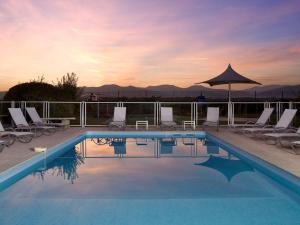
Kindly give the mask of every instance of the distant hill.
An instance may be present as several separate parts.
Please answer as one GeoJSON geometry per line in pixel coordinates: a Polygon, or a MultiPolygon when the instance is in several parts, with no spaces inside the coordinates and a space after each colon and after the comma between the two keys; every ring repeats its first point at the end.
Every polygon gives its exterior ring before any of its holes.
{"type": "MultiPolygon", "coordinates": [[[[105,85],[97,87],[83,87],[83,94],[93,93],[105,97],[115,97],[119,96],[126,97],[148,97],[152,96],[169,97],[194,97],[198,96],[202,94],[207,98],[226,99],[229,92],[225,89],[214,89],[206,87],[199,85],[195,85],[185,88],[178,87],[173,85],[166,85],[150,86],[143,88],[142,87],[126,86],[124,87],[113,84],[111,85],[105,85]]],[[[295,85],[291,86],[285,85],[268,85],[264,86],[260,86],[243,90],[235,91],[232,92],[232,96],[235,98],[253,98],[256,94],[256,98],[267,99],[277,99],[282,97],[287,98],[295,98],[300,97],[300,85],[295,85]]]]}
{"type": "MultiPolygon", "coordinates": [[[[144,88],[142,87],[126,86],[124,87],[113,84],[109,85],[105,85],[97,87],[82,87],[83,95],[86,95],[90,93],[94,93],[100,96],[105,97],[149,97],[153,96],[160,97],[196,97],[202,94],[208,99],[226,99],[229,92],[225,89],[214,89],[206,87],[199,85],[195,85],[185,88],[178,87],[173,85],[167,85],[149,86],[144,88]]],[[[243,90],[233,91],[232,94],[233,98],[237,98],[254,99],[255,93],[256,91],[256,99],[280,99],[283,93],[283,98],[288,99],[300,98],[300,85],[266,85],[264,86],[259,86],[243,90]]],[[[0,92],[0,100],[2,100],[6,92],[0,92]]]]}

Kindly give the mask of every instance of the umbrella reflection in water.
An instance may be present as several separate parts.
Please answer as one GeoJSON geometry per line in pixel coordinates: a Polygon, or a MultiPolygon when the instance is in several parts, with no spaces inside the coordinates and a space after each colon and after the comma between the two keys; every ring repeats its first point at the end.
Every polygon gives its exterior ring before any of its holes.
{"type": "Polygon", "coordinates": [[[194,164],[196,165],[205,167],[213,169],[221,173],[227,178],[228,182],[230,182],[234,176],[240,173],[245,172],[254,172],[253,168],[242,161],[243,160],[219,157],[211,155],[207,161],[200,163],[194,164]]]}

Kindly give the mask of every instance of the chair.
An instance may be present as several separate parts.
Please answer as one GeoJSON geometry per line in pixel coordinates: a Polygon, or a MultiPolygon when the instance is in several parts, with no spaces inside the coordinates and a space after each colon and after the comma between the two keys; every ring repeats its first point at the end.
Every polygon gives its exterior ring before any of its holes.
{"type": "Polygon", "coordinates": [[[276,132],[282,132],[286,131],[291,123],[297,112],[297,109],[285,109],[280,119],[275,126],[266,126],[259,128],[246,128],[242,129],[245,135],[258,136],[265,133],[276,132]]]}
{"type": "Polygon", "coordinates": [[[19,132],[12,130],[14,129],[5,130],[0,120],[0,137],[7,139],[7,145],[12,145],[14,143],[15,139],[23,143],[28,143],[33,139],[34,133],[30,132],[19,132]]]}
{"type": "MultiPolygon", "coordinates": [[[[274,108],[264,108],[263,112],[262,113],[259,118],[258,118],[256,122],[252,121],[247,121],[246,123],[242,124],[236,124],[229,126],[232,128],[250,128],[264,127],[267,123],[269,121],[270,117],[274,110],[274,108]]],[[[236,129],[235,132],[237,132],[241,131],[240,129],[236,129]]]]}
{"type": "Polygon", "coordinates": [[[5,141],[1,141],[0,139],[0,154],[6,146],[6,145],[5,141]]]}
{"type": "Polygon", "coordinates": [[[114,110],[114,114],[112,122],[109,123],[109,125],[110,127],[125,128],[126,124],[126,107],[115,107],[114,110]]]}
{"type": "Polygon", "coordinates": [[[166,127],[168,127],[175,128],[176,130],[177,124],[173,119],[173,108],[171,107],[161,107],[161,128],[166,127]]]}
{"type": "Polygon", "coordinates": [[[266,140],[266,141],[273,140],[274,140],[274,144],[275,144],[279,143],[282,147],[283,145],[283,140],[290,139],[300,139],[300,126],[297,130],[293,129],[289,129],[284,132],[278,133],[267,133],[263,134],[263,135],[266,140]]]}
{"type": "Polygon", "coordinates": [[[204,127],[207,126],[212,126],[217,128],[218,131],[219,129],[219,107],[208,107],[207,110],[207,116],[206,121],[202,124],[204,127]]]}
{"type": "Polygon", "coordinates": [[[56,131],[55,127],[45,126],[34,125],[30,126],[26,120],[20,108],[10,108],[8,109],[11,116],[15,125],[16,125],[15,131],[27,131],[32,132],[36,135],[34,136],[39,136],[43,134],[48,135],[56,131]]]}
{"type": "Polygon", "coordinates": [[[297,155],[299,153],[299,151],[296,151],[298,150],[296,149],[300,147],[300,141],[294,141],[290,143],[291,148],[292,148],[297,155]]]}
{"type": "Polygon", "coordinates": [[[35,107],[26,107],[26,110],[28,114],[34,125],[41,126],[50,126],[54,127],[63,128],[65,127],[65,124],[61,123],[52,123],[54,122],[46,123],[44,122],[37,112],[35,107]]]}

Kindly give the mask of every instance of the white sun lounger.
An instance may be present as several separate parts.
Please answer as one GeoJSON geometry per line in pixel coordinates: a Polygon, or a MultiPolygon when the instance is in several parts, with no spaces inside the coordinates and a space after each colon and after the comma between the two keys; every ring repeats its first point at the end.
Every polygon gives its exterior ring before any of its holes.
{"type": "Polygon", "coordinates": [[[8,138],[7,143],[9,145],[13,144],[15,140],[16,139],[21,142],[23,143],[27,143],[31,141],[34,135],[34,133],[30,132],[19,132],[12,130],[14,129],[9,130],[5,130],[0,120],[0,137],[7,138],[8,138]]]}
{"type": "Polygon", "coordinates": [[[285,131],[287,132],[273,133],[267,133],[263,134],[263,135],[267,142],[269,139],[274,140],[274,144],[280,143],[279,144],[283,145],[282,141],[285,139],[300,139],[300,128],[296,129],[298,130],[293,129],[289,129],[285,131]]]}
{"type": "Polygon", "coordinates": [[[173,108],[171,107],[161,107],[161,118],[160,125],[161,123],[161,128],[166,127],[171,127],[175,128],[177,127],[177,123],[174,121],[173,116],[173,108]]]}
{"type": "MultiPolygon", "coordinates": [[[[232,128],[251,128],[264,127],[267,123],[270,118],[270,117],[274,110],[274,108],[264,108],[263,112],[262,113],[259,118],[258,118],[256,122],[252,121],[249,121],[243,124],[236,124],[229,126],[232,128]]],[[[234,130],[237,132],[242,131],[239,129],[234,130]]]]}
{"type": "Polygon", "coordinates": [[[34,132],[36,136],[39,136],[43,134],[48,135],[56,131],[55,127],[45,126],[38,126],[36,125],[30,126],[26,120],[20,108],[8,108],[9,112],[12,118],[14,123],[16,126],[15,130],[18,131],[25,131],[34,132]]]}
{"type": "Polygon", "coordinates": [[[0,140],[0,153],[1,153],[6,145],[6,143],[5,142],[0,140]]]}
{"type": "Polygon", "coordinates": [[[115,106],[114,111],[113,121],[109,123],[109,126],[112,127],[125,128],[126,124],[126,107],[116,107],[115,106]]]}
{"type": "Polygon", "coordinates": [[[49,126],[63,128],[65,127],[65,124],[63,123],[51,123],[53,122],[46,123],[44,122],[37,112],[35,107],[26,107],[26,110],[32,121],[34,125],[41,126],[49,126]]]}
{"type": "Polygon", "coordinates": [[[280,119],[275,126],[267,126],[260,128],[244,128],[243,130],[244,134],[249,135],[253,135],[258,136],[264,133],[277,132],[283,132],[288,129],[297,112],[297,109],[285,109],[280,119]]]}
{"type": "Polygon", "coordinates": [[[203,124],[204,128],[206,126],[212,126],[217,128],[218,131],[219,127],[219,107],[208,107],[207,110],[207,116],[206,120],[203,124]]]}
{"type": "Polygon", "coordinates": [[[300,145],[300,141],[294,141],[290,143],[290,147],[293,149],[296,154],[299,154],[299,151],[296,151],[297,147],[299,150],[300,145]]]}

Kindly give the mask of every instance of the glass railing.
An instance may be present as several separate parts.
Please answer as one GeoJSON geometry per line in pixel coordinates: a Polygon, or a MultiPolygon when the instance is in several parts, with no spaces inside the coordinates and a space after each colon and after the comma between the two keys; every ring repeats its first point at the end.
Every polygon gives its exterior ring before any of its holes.
{"type": "Polygon", "coordinates": [[[173,107],[173,120],[180,125],[185,121],[195,121],[196,125],[202,124],[206,119],[208,107],[219,107],[220,111],[220,125],[224,126],[241,123],[251,120],[255,121],[266,107],[271,107],[275,109],[270,119],[270,124],[275,124],[279,119],[285,109],[290,108],[298,109],[298,112],[294,120],[292,125],[296,127],[300,126],[300,102],[71,102],[37,101],[0,101],[0,119],[3,124],[11,124],[8,108],[12,107],[21,108],[27,117],[25,107],[35,107],[39,115],[44,118],[71,117],[76,119],[71,120],[71,126],[107,126],[113,117],[114,111],[114,107],[119,106],[126,107],[126,126],[135,126],[136,121],[148,121],[149,126],[156,126],[160,124],[160,111],[161,107],[173,107]]]}

